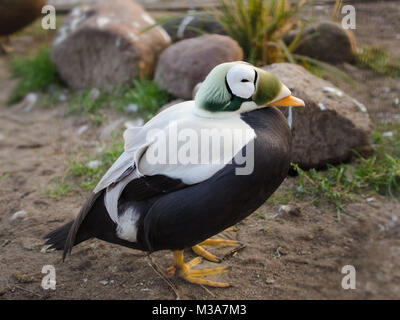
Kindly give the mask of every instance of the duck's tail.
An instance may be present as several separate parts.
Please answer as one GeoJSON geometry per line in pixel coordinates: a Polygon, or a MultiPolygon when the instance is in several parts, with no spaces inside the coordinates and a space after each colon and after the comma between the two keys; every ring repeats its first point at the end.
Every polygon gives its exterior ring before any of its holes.
{"type": "Polygon", "coordinates": [[[72,226],[74,221],[71,221],[66,224],[52,231],[44,236],[44,239],[46,239],[45,245],[50,245],[49,249],[64,250],[67,237],[72,226]]]}

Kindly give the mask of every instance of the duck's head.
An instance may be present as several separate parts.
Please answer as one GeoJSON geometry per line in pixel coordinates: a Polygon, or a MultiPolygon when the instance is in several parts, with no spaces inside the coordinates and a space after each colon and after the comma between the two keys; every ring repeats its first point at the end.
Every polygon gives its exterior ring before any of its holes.
{"type": "Polygon", "coordinates": [[[200,87],[195,97],[195,104],[200,110],[204,110],[211,115],[215,113],[226,112],[242,113],[269,106],[304,106],[304,101],[291,95],[291,91],[273,74],[269,72],[244,62],[230,62],[218,65],[210,72],[200,87]]]}

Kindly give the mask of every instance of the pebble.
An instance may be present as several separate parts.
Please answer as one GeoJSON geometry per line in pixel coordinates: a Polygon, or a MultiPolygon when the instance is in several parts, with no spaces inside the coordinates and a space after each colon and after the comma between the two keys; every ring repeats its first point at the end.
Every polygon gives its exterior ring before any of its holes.
{"type": "Polygon", "coordinates": [[[90,92],[90,99],[94,101],[95,100],[98,98],[99,98],[100,94],[100,90],[96,88],[93,88],[90,92]]]}
{"type": "Polygon", "coordinates": [[[318,108],[319,107],[321,111],[323,111],[327,109],[325,105],[323,103],[319,102],[318,104],[318,108]]]}
{"type": "Polygon", "coordinates": [[[96,169],[101,165],[101,161],[99,160],[91,160],[93,161],[89,161],[86,165],[88,168],[92,169],[96,169]]]}
{"type": "Polygon", "coordinates": [[[267,279],[265,280],[266,284],[272,284],[276,281],[273,279],[267,279]]]}
{"type": "Polygon", "coordinates": [[[23,110],[24,112],[28,112],[32,110],[36,103],[38,99],[38,94],[34,93],[29,93],[24,99],[23,103],[26,104],[26,105],[23,110]]]}
{"type": "Polygon", "coordinates": [[[289,214],[293,216],[301,216],[301,211],[300,207],[292,205],[283,205],[278,209],[278,213],[283,214],[281,213],[288,214],[289,214]]]}
{"type": "Polygon", "coordinates": [[[393,136],[393,132],[392,131],[389,131],[385,132],[381,135],[384,137],[392,137],[393,136]]]}
{"type": "Polygon", "coordinates": [[[26,217],[27,213],[25,210],[21,210],[16,212],[10,217],[10,221],[15,221],[20,219],[24,219],[26,217]]]}
{"type": "Polygon", "coordinates": [[[132,104],[128,104],[128,105],[125,109],[125,111],[134,113],[138,111],[138,105],[136,104],[130,103],[132,104]]]}
{"type": "Polygon", "coordinates": [[[82,125],[77,131],[78,136],[82,135],[88,128],[88,125],[86,124],[84,125],[82,125]]]}
{"type": "Polygon", "coordinates": [[[371,202],[376,201],[376,198],[374,197],[370,197],[366,199],[366,202],[371,202]]]}
{"type": "Polygon", "coordinates": [[[104,286],[108,285],[109,283],[110,282],[106,280],[102,280],[98,282],[104,286]]]}
{"type": "Polygon", "coordinates": [[[393,103],[396,107],[397,106],[400,104],[400,99],[398,98],[394,98],[393,103]]]}

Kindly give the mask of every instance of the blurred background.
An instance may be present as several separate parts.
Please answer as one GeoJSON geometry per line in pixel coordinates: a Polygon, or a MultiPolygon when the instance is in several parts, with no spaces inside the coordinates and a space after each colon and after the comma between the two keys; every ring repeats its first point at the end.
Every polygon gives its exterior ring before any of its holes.
{"type": "MultiPolygon", "coordinates": [[[[101,177],[123,150],[122,132],[128,126],[141,126],[158,112],[177,102],[192,99],[199,85],[214,66],[227,61],[244,60],[273,72],[307,105],[301,110],[282,110],[292,124],[293,144],[291,174],[272,197],[251,216],[238,224],[231,236],[247,244],[241,251],[224,251],[225,264],[234,266],[229,275],[236,286],[226,289],[207,289],[177,282],[181,297],[196,299],[400,299],[400,81],[400,1],[356,1],[212,0],[208,1],[162,0],[0,0],[0,270],[0,299],[175,299],[174,291],[150,268],[144,253],[92,240],[74,249],[73,256],[61,265],[60,254],[44,248],[42,238],[47,232],[72,219],[101,177]],[[57,271],[56,291],[41,288],[42,265],[54,265],[57,271]],[[342,286],[345,265],[355,266],[357,288],[345,290],[342,286]]],[[[167,269],[170,252],[158,252],[153,256],[167,269]]]]}

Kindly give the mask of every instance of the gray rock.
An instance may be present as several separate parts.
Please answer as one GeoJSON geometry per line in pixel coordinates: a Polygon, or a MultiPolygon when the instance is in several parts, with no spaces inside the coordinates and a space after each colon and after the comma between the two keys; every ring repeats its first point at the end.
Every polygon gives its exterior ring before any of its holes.
{"type": "Polygon", "coordinates": [[[227,36],[214,34],[212,35],[205,35],[198,37],[180,41],[170,46],[162,53],[158,62],[155,77],[156,80],[161,87],[176,97],[184,99],[191,99],[194,87],[200,82],[202,82],[209,72],[217,65],[224,62],[243,60],[243,51],[235,40],[227,36]]]}
{"type": "Polygon", "coordinates": [[[142,76],[152,77],[158,57],[162,50],[170,44],[170,38],[163,28],[159,26],[152,28],[145,32],[141,31],[156,23],[141,6],[133,1],[127,0],[116,0],[112,1],[104,0],[90,7],[74,8],[59,29],[53,44],[51,56],[62,79],[73,89],[84,89],[91,88],[108,89],[117,84],[124,84],[131,81],[133,77],[142,76]]]}
{"type": "Polygon", "coordinates": [[[220,34],[226,34],[222,27],[220,23],[216,21],[212,15],[205,13],[200,13],[192,12],[186,16],[177,18],[169,21],[163,24],[163,28],[167,31],[171,38],[173,42],[185,39],[196,37],[201,35],[205,33],[220,34]]]}
{"type": "MultiPolygon", "coordinates": [[[[343,29],[340,24],[329,22],[322,22],[306,28],[300,38],[300,45],[296,48],[295,53],[301,54],[310,57],[326,62],[333,63],[352,62],[354,58],[354,52],[356,47],[354,36],[350,30],[343,29]]],[[[289,44],[296,36],[297,32],[293,30],[289,35],[285,37],[285,42],[289,44]]]]}
{"type": "MultiPolygon", "coordinates": [[[[360,107],[351,96],[334,87],[331,83],[313,75],[300,66],[288,63],[277,63],[263,68],[278,76],[284,84],[288,86],[294,96],[301,98],[305,101],[306,107],[292,108],[292,132],[293,136],[292,157],[292,162],[299,164],[302,168],[320,167],[330,163],[335,163],[346,160],[353,154],[352,150],[364,151],[369,149],[369,140],[371,132],[371,122],[367,110],[360,107]]],[[[283,113],[288,114],[288,108],[280,108],[283,113]]]]}

